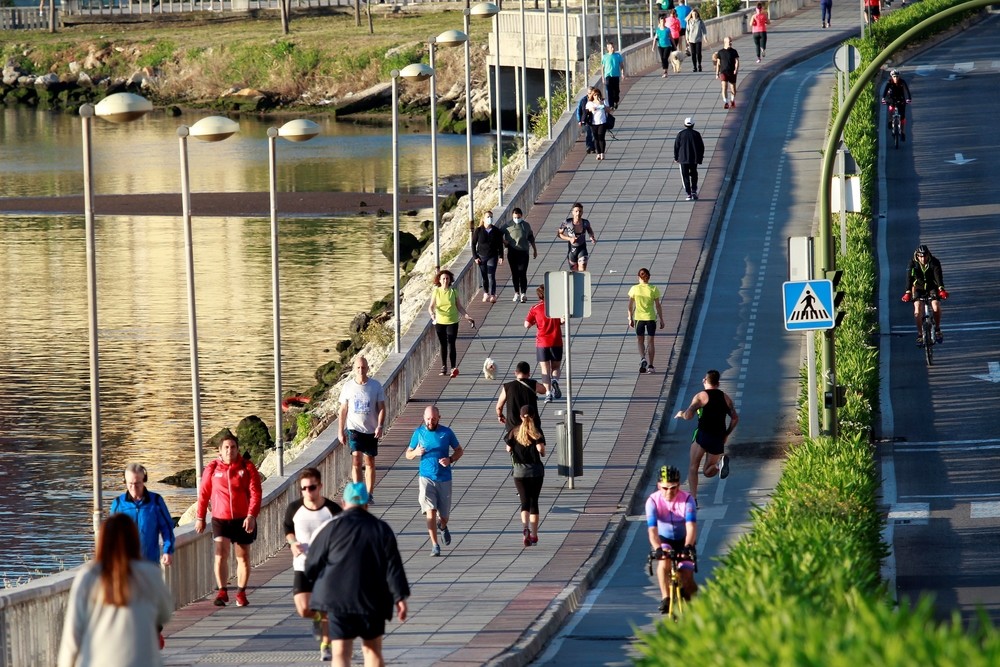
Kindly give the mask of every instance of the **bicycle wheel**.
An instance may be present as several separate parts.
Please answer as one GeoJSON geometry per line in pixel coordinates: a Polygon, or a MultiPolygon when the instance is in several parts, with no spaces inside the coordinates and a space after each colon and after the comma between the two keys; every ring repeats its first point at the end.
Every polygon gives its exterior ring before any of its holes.
{"type": "Polygon", "coordinates": [[[894,117],[892,127],[892,132],[894,144],[894,148],[898,149],[900,141],[900,124],[898,118],[894,117]]]}
{"type": "Polygon", "coordinates": [[[933,366],[933,354],[934,338],[931,324],[929,319],[925,319],[923,326],[924,349],[927,366],[933,366]]]}

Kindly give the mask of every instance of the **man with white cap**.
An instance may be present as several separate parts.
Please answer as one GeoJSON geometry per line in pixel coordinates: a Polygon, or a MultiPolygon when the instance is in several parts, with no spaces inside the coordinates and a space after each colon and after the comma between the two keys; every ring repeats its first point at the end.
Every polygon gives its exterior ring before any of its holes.
{"type": "Polygon", "coordinates": [[[695,124],[693,117],[687,117],[684,121],[685,128],[678,133],[674,143],[674,162],[680,165],[681,176],[688,201],[698,200],[698,166],[702,163],[704,156],[704,143],[701,134],[693,128],[695,124]]]}

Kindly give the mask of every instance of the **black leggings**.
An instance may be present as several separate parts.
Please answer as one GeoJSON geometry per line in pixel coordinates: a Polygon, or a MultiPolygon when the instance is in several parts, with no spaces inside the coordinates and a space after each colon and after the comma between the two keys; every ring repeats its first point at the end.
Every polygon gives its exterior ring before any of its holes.
{"type": "Polygon", "coordinates": [[[693,42],[689,44],[692,62],[692,67],[697,71],[701,71],[702,61],[702,42],[693,42]]]}
{"type": "Polygon", "coordinates": [[[444,367],[448,367],[448,361],[450,356],[450,368],[457,368],[456,359],[457,361],[456,342],[458,330],[458,323],[452,324],[436,324],[435,326],[439,341],[442,365],[444,367]]]}
{"type": "Polygon", "coordinates": [[[663,47],[661,46],[657,46],[658,52],[661,62],[662,69],[666,73],[670,67],[669,57],[673,49],[672,46],[663,47]]]}
{"type": "Polygon", "coordinates": [[[757,32],[752,34],[755,47],[758,60],[766,49],[767,43],[767,32],[757,32]]]}
{"type": "Polygon", "coordinates": [[[516,293],[523,294],[527,294],[527,272],[529,260],[528,252],[524,252],[512,248],[508,250],[508,261],[511,271],[514,289],[516,293]]]}
{"type": "Polygon", "coordinates": [[[606,143],[605,137],[607,129],[606,124],[601,124],[599,125],[593,125],[595,141],[595,149],[597,154],[601,155],[605,153],[606,143]]]}
{"type": "Polygon", "coordinates": [[[538,502],[544,477],[530,477],[528,478],[514,478],[514,483],[520,499],[521,507],[521,511],[526,511],[530,514],[539,515],[539,504],[538,502]]]}

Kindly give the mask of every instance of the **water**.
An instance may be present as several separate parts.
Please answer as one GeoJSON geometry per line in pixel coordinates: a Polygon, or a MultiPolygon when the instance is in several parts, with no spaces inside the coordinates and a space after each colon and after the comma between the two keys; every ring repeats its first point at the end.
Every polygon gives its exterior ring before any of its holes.
{"type": "MultiPolygon", "coordinates": [[[[85,250],[82,216],[0,216],[0,587],[80,563],[92,549],[89,384],[85,250]]],[[[183,229],[177,217],[96,216],[96,227],[105,509],[121,488],[121,469],[128,461],[140,461],[149,469],[151,489],[163,493],[175,515],[193,501],[193,491],[169,487],[156,481],[194,463],[183,229]]],[[[253,413],[273,422],[273,370],[269,220],[262,218],[195,218],[193,225],[204,437],[253,413]]],[[[285,218],[281,219],[282,379],[286,390],[304,390],[313,384],[315,368],[331,359],[352,317],[392,290],[391,267],[378,248],[393,225],[390,218],[285,218]]],[[[82,192],[79,118],[22,110],[0,109],[0,192],[5,196],[73,195],[82,192]]],[[[390,141],[384,130],[325,122],[322,136],[302,145],[278,141],[279,190],[391,190],[390,141]]],[[[179,191],[177,125],[198,119],[153,117],[122,126],[94,121],[95,190],[99,194],[179,191]]],[[[192,191],[259,191],[267,189],[266,124],[241,119],[241,134],[217,145],[189,140],[192,191]]],[[[407,133],[401,140],[401,190],[427,191],[429,137],[407,133]]],[[[462,177],[465,172],[465,137],[440,137],[440,177],[462,177]]],[[[489,169],[490,140],[476,139],[476,167],[489,169]]],[[[415,232],[421,218],[402,218],[403,227],[415,232]]]]}

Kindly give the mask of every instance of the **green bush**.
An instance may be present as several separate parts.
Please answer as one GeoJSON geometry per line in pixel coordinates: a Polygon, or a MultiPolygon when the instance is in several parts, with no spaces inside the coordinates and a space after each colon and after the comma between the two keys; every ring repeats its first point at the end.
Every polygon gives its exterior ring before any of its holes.
{"type": "Polygon", "coordinates": [[[176,46],[172,41],[165,40],[156,43],[150,51],[137,58],[136,65],[141,68],[146,67],[158,68],[173,57],[176,50],[176,46]]]}

